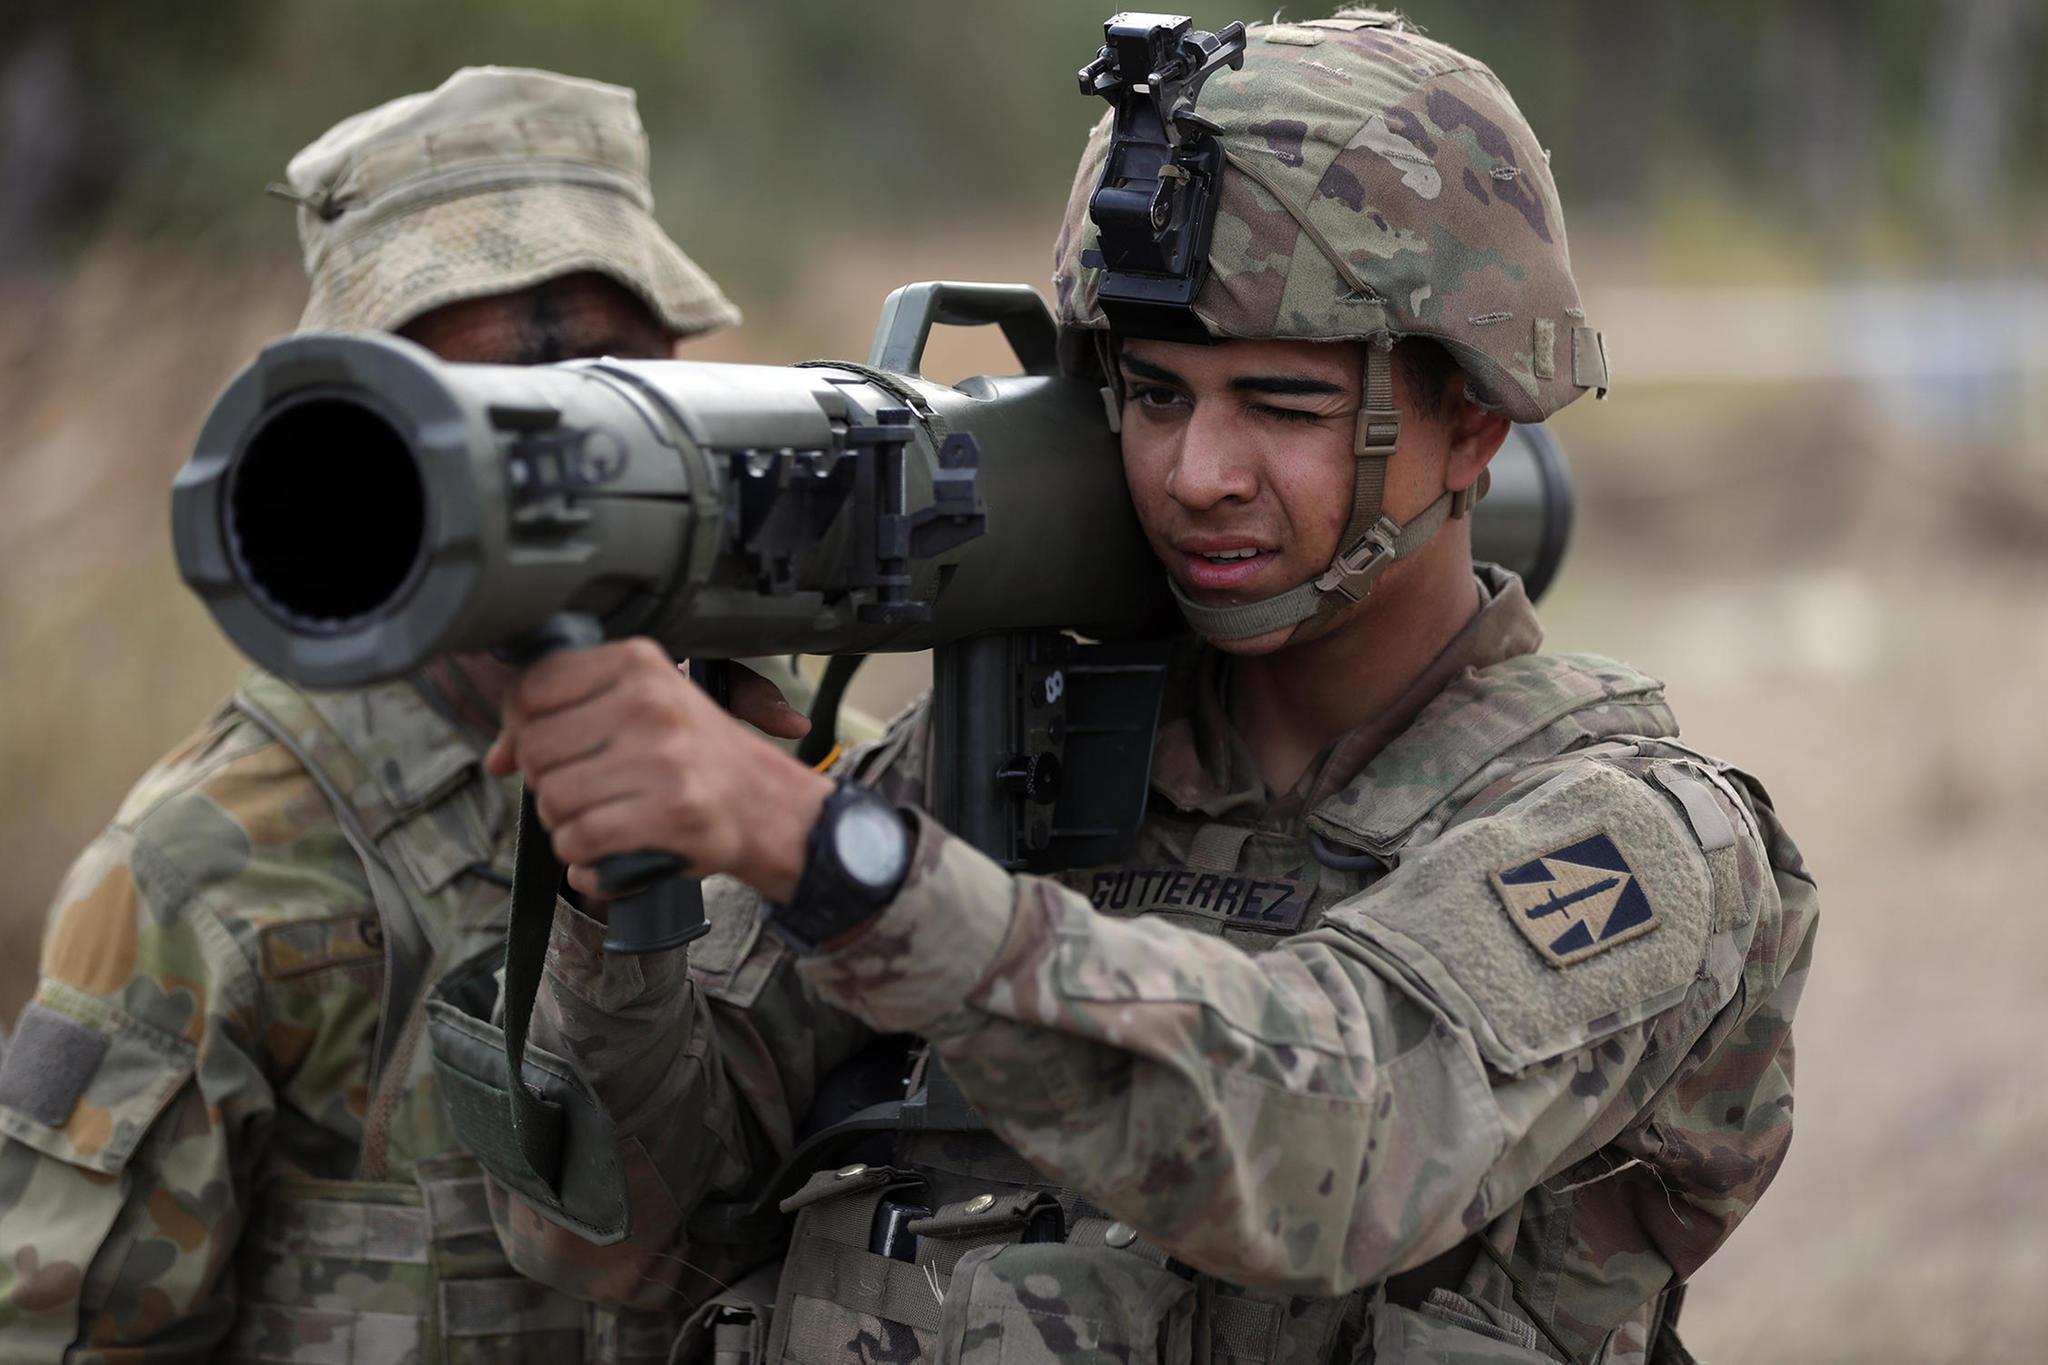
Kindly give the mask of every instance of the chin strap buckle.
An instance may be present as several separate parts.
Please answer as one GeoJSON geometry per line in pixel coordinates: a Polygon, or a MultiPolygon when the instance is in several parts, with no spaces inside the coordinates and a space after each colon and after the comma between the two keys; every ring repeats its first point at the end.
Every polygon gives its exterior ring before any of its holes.
{"type": "Polygon", "coordinates": [[[1490,470],[1482,470],[1477,480],[1466,488],[1452,493],[1448,515],[1450,519],[1458,519],[1466,516],[1489,492],[1491,479],[1490,470]]]}
{"type": "Polygon", "coordinates": [[[1319,593],[1337,593],[1354,603],[1364,599],[1379,576],[1396,557],[1402,527],[1383,514],[1355,545],[1339,554],[1330,567],[1315,581],[1319,593]]]}

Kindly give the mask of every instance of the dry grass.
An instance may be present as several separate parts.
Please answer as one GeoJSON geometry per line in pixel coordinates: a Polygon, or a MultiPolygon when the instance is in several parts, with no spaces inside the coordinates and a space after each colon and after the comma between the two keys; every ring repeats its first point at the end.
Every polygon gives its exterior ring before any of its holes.
{"type": "MultiPolygon", "coordinates": [[[[1647,393],[1572,409],[1559,424],[1582,480],[1582,536],[1548,616],[1554,645],[1619,654],[1669,678],[1691,737],[1764,775],[1823,884],[1820,958],[1800,1018],[1800,1134],[1778,1187],[1705,1274],[1688,1308],[1688,1335],[1708,1358],[1749,1361],[1963,1361],[2048,1354],[2047,1095],[2039,1039],[2048,1035],[2047,944],[2035,865],[2048,803],[2048,729],[2037,709],[2048,662],[2048,575],[2033,501],[1897,458],[1839,394],[1647,393]],[[1997,554],[1958,552],[1990,537],[1997,554]]],[[[239,667],[169,569],[164,492],[214,391],[263,338],[290,327],[299,295],[290,260],[263,261],[235,281],[208,267],[108,247],[42,309],[0,297],[0,677],[0,857],[11,873],[0,895],[0,1009],[10,1016],[28,990],[42,913],[64,865],[146,763],[206,714],[239,667]]],[[[1046,224],[995,234],[863,244],[810,267],[784,304],[753,308],[749,328],[694,351],[705,358],[784,360],[861,352],[885,288],[921,276],[1040,279],[1046,224]]],[[[1002,363],[993,335],[943,340],[931,369],[949,376],[1002,363]]],[[[917,681],[916,662],[880,668],[863,693],[879,709],[917,681]]]]}
{"type": "Polygon", "coordinates": [[[216,705],[240,665],[170,567],[166,492],[208,404],[237,361],[294,320],[297,302],[286,262],[271,261],[238,282],[193,262],[106,251],[91,257],[62,293],[7,296],[0,320],[0,409],[9,415],[0,444],[0,695],[6,707],[0,734],[0,788],[8,818],[0,824],[0,860],[13,871],[0,898],[0,1006],[10,1017],[31,984],[42,909],[71,853],[93,833],[140,769],[216,705]]]}

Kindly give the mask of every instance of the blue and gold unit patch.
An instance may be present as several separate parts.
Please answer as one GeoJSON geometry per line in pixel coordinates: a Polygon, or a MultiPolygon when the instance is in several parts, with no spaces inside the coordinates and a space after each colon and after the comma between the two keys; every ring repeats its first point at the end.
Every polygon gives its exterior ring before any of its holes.
{"type": "Polygon", "coordinates": [[[1537,951],[1553,967],[1569,966],[1652,930],[1660,919],[1636,875],[1610,837],[1598,830],[1530,860],[1490,874],[1509,915],[1537,951]]]}

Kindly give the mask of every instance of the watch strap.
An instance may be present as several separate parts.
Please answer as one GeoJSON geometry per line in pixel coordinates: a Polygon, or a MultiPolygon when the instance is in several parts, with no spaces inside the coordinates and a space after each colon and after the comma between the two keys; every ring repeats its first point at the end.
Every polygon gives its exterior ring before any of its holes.
{"type": "Polygon", "coordinates": [[[842,779],[823,805],[806,841],[804,868],[788,903],[768,903],[765,921],[769,928],[801,952],[808,952],[880,913],[894,898],[908,872],[913,834],[905,825],[905,854],[902,872],[890,886],[878,889],[860,882],[845,870],[837,855],[834,839],[835,828],[851,809],[861,805],[881,806],[900,822],[902,814],[880,794],[863,785],[842,779]]]}

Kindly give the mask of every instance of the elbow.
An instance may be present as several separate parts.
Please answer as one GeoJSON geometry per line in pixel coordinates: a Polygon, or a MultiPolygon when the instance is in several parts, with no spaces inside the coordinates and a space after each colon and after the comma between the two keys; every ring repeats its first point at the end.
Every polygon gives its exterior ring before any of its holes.
{"type": "Polygon", "coordinates": [[[663,1191],[647,1191],[644,1180],[634,1192],[632,1224],[625,1239],[602,1246],[557,1223],[493,1180],[486,1181],[492,1223],[509,1264],[518,1274],[576,1299],[624,1308],[675,1312],[695,1305],[717,1290],[716,1268],[699,1268],[681,1245],[681,1219],[671,1215],[675,1206],[663,1191]]]}
{"type": "Polygon", "coordinates": [[[646,1286],[639,1274],[641,1255],[630,1241],[600,1247],[544,1216],[493,1180],[487,1181],[488,1199],[494,1229],[508,1262],[519,1275],[577,1299],[623,1306],[642,1306],[638,1297],[646,1286]]]}
{"type": "Polygon", "coordinates": [[[1170,1202],[1112,1199],[1104,1207],[1126,1207],[1128,1220],[1176,1258],[1206,1273],[1256,1289],[1311,1298],[1349,1294],[1427,1261],[1461,1242],[1488,1219],[1489,1201],[1481,1179],[1458,1179],[1451,1165],[1423,1160],[1404,1172],[1380,1160],[1388,1144],[1359,1142],[1355,1149],[1335,1147],[1326,1161],[1235,1162],[1212,1181],[1190,1181],[1187,1194],[1170,1202]]]}

